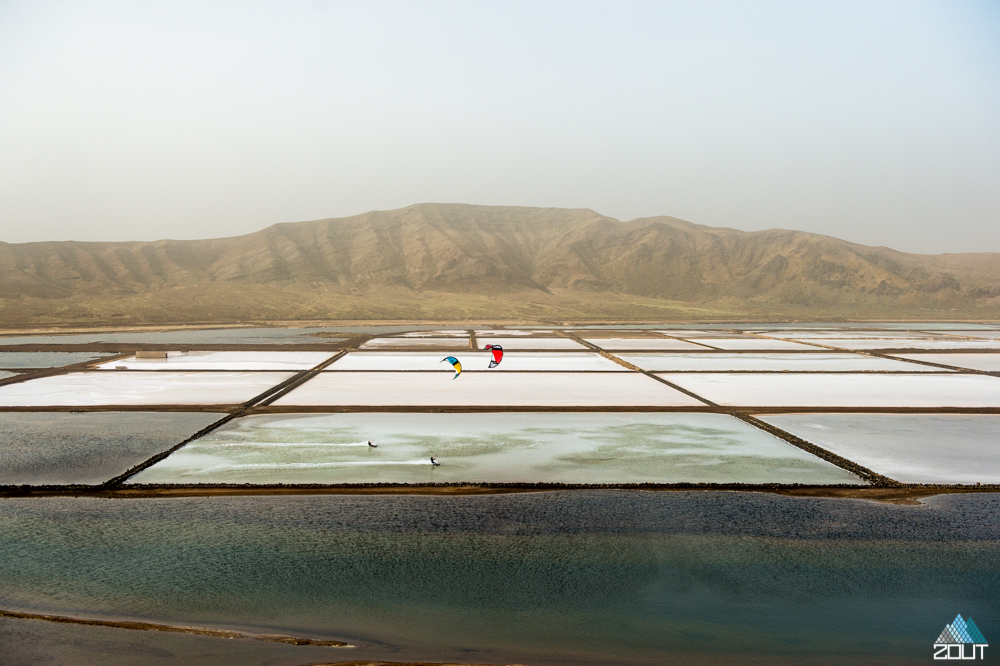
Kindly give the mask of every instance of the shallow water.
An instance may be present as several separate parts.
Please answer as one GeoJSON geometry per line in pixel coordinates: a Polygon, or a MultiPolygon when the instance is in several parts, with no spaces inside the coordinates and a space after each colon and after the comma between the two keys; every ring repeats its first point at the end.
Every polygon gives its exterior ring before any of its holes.
{"type": "Polygon", "coordinates": [[[123,367],[132,370],[234,370],[238,371],[291,370],[295,371],[308,370],[334,355],[330,352],[286,351],[193,351],[191,352],[168,352],[166,358],[150,359],[132,357],[102,364],[98,368],[103,369],[116,369],[123,367]]]}
{"type": "Polygon", "coordinates": [[[323,338],[309,337],[316,333],[327,333],[342,330],[332,327],[321,327],[317,328],[232,328],[153,332],[111,332],[53,335],[0,336],[0,345],[35,344],[64,344],[111,343],[156,343],[169,344],[173,343],[206,344],[314,344],[318,342],[337,342],[343,338],[323,338]]]}
{"type": "Polygon", "coordinates": [[[256,416],[239,419],[192,443],[132,479],[136,483],[346,483],[379,482],[414,483],[449,482],[671,483],[682,482],[809,483],[813,484],[862,483],[858,477],[730,416],[715,414],[609,414],[523,413],[453,414],[365,413],[320,415],[256,416]],[[429,464],[430,455],[440,460],[440,468],[429,464]],[[378,448],[367,446],[372,439],[378,448]]]}
{"type": "Polygon", "coordinates": [[[905,483],[947,483],[951,484],[1000,483],[1000,415],[971,414],[917,415],[882,414],[784,414],[760,416],[763,420],[889,477],[905,483]]]}
{"type": "Polygon", "coordinates": [[[91,413],[82,414],[62,413],[0,413],[0,485],[83,484],[100,484],[124,472],[155,454],[168,449],[220,418],[222,414],[200,413],[91,413]]]}
{"type": "MultiPolygon", "coordinates": [[[[90,360],[97,360],[113,355],[100,353],[84,352],[0,352],[0,368],[12,369],[27,368],[43,368],[60,367],[84,362],[90,360]]],[[[4,338],[0,338],[1,345],[4,338]]]]}
{"type": "MultiPolygon", "coordinates": [[[[534,664],[777,663],[913,663],[931,659],[933,641],[957,613],[973,617],[988,639],[1000,634],[1000,532],[998,495],[938,497],[921,506],[896,506],[852,500],[800,499],[749,493],[667,493],[590,491],[470,497],[322,496],[150,500],[48,499],[0,499],[0,607],[95,617],[133,618],[193,626],[216,626],[345,639],[359,647],[318,659],[315,651],[302,651],[299,663],[375,659],[534,664]]],[[[83,629],[99,633],[112,660],[116,644],[141,640],[132,632],[76,627],[73,642],[50,637],[49,656],[78,652],[83,629]]],[[[0,662],[9,663],[40,646],[0,640],[0,662]]],[[[213,661],[203,654],[201,663],[234,663],[229,656],[213,661]]],[[[141,663],[168,663],[154,652],[141,663]]],[[[234,649],[229,641],[216,641],[218,651],[234,649]]]]}

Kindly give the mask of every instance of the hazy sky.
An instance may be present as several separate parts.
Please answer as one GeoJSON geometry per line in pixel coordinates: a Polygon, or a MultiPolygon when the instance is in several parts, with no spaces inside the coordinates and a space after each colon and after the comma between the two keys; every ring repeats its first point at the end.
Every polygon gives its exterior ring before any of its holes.
{"type": "Polygon", "coordinates": [[[247,233],[277,222],[336,217],[430,201],[591,208],[620,219],[663,214],[736,229],[794,228],[917,252],[1000,251],[1000,1],[726,2],[331,2],[0,2],[0,241],[207,238],[247,233]]]}

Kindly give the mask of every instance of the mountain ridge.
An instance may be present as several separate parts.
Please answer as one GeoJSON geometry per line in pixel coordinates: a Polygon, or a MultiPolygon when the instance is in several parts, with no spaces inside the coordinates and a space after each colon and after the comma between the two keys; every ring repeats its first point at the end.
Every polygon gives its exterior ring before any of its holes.
{"type": "Polygon", "coordinates": [[[107,242],[55,241],[15,244],[0,242],[0,314],[7,323],[24,324],[83,320],[144,322],[284,319],[443,318],[454,307],[467,316],[506,318],[621,318],[832,317],[957,316],[992,318],[1000,317],[1000,253],[911,254],[801,231],[777,229],[752,232],[701,225],[663,215],[622,222],[591,210],[419,203],[402,209],[312,221],[279,223],[245,235],[210,239],[107,242]]]}

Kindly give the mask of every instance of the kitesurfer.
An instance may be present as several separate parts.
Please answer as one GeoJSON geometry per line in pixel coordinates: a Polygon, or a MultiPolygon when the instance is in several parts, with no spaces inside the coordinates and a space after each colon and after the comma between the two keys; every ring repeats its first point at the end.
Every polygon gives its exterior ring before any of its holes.
{"type": "Polygon", "coordinates": [[[440,466],[440,463],[437,462],[433,456],[431,456],[430,459],[432,466],[440,466]]]}
{"type": "Polygon", "coordinates": [[[375,444],[370,440],[369,439],[367,443],[370,448],[375,448],[378,446],[375,444]]]}

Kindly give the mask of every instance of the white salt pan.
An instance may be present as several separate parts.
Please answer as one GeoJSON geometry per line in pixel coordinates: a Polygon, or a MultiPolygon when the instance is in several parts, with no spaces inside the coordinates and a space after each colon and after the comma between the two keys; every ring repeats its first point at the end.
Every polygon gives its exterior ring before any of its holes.
{"type": "Polygon", "coordinates": [[[500,344],[505,350],[530,349],[573,349],[584,350],[584,346],[568,338],[548,338],[514,337],[494,336],[483,338],[477,338],[478,345],[482,349],[487,344],[500,344]]]}
{"type": "Polygon", "coordinates": [[[101,364],[97,368],[111,370],[124,366],[128,369],[145,370],[240,370],[244,371],[263,370],[288,370],[297,371],[309,369],[332,357],[332,352],[299,352],[291,351],[261,352],[225,351],[194,351],[189,353],[169,352],[165,359],[137,359],[133,357],[101,364]]]}
{"type": "MultiPolygon", "coordinates": [[[[547,352],[505,352],[501,365],[489,371],[489,362],[493,358],[490,352],[465,352],[445,352],[456,356],[462,364],[464,372],[477,371],[499,372],[504,371],[627,371],[625,368],[595,353],[547,352]]],[[[430,352],[356,352],[348,354],[326,368],[331,371],[349,370],[354,371],[389,370],[403,371],[418,370],[437,371],[454,373],[449,363],[442,363],[442,354],[430,352]]]]}
{"type": "Polygon", "coordinates": [[[1000,353],[990,353],[938,354],[933,353],[929,354],[901,354],[895,355],[901,358],[906,358],[919,361],[923,361],[988,372],[1000,372],[1000,353]]]}
{"type": "Polygon", "coordinates": [[[856,350],[887,349],[987,349],[1000,348],[1000,340],[980,340],[942,339],[885,339],[875,340],[853,339],[840,339],[836,340],[824,339],[814,341],[827,346],[856,350]]]}
{"type": "Polygon", "coordinates": [[[706,347],[688,342],[666,338],[659,339],[649,338],[582,338],[602,349],[610,351],[625,350],[706,350],[706,347]]]}
{"type": "Polygon", "coordinates": [[[660,374],[665,379],[716,403],[729,406],[880,407],[1000,407],[1000,379],[994,377],[948,373],[925,375],[895,374],[867,374],[863,375],[835,374],[821,376],[809,374],[660,374]]]}
{"type": "Polygon", "coordinates": [[[329,372],[320,374],[275,402],[275,406],[356,405],[397,406],[589,406],[702,406],[699,401],[638,373],[509,373],[488,372],[464,373],[455,380],[442,373],[371,372],[329,372]]]}
{"type": "Polygon", "coordinates": [[[374,338],[362,344],[360,348],[364,349],[420,347],[469,348],[469,337],[438,338],[374,338]]]}
{"type": "Polygon", "coordinates": [[[646,370],[660,372],[683,371],[725,371],[729,370],[774,372],[781,371],[857,372],[870,371],[887,371],[906,372],[946,370],[929,367],[921,368],[913,364],[864,355],[843,353],[839,354],[753,353],[633,354],[623,353],[618,356],[626,361],[646,370]]]}
{"type": "Polygon", "coordinates": [[[984,415],[810,414],[761,416],[763,420],[898,481],[910,483],[1000,483],[1000,416],[984,415]]]}
{"type": "Polygon", "coordinates": [[[818,349],[815,347],[788,341],[746,337],[748,338],[699,338],[698,342],[720,349],[737,351],[742,350],[803,350],[818,349]]]}
{"type": "Polygon", "coordinates": [[[174,404],[181,405],[242,403],[262,393],[269,388],[291,377],[292,373],[273,372],[259,373],[211,372],[82,372],[41,378],[0,387],[0,406],[70,406],[174,404]]]}

